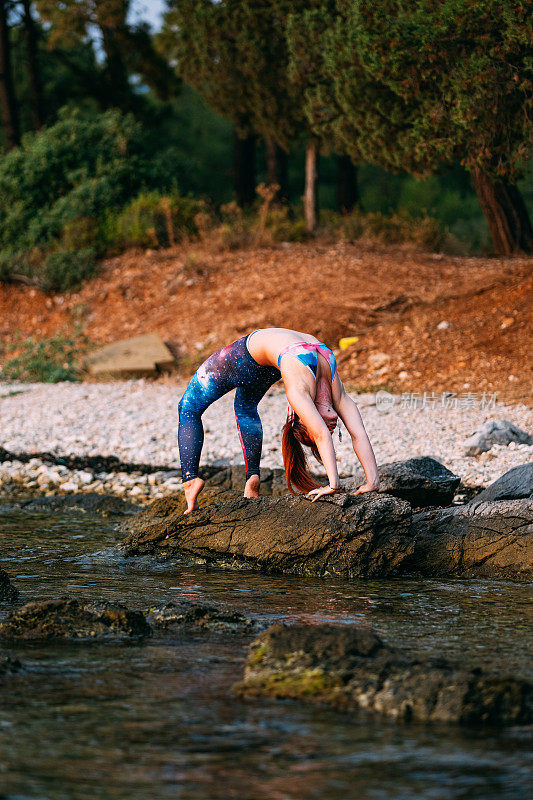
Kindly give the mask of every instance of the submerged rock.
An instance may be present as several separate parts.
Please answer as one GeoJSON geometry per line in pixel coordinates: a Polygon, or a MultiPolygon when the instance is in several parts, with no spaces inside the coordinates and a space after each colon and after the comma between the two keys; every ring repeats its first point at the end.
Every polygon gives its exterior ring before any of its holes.
{"type": "Polygon", "coordinates": [[[473,433],[464,443],[464,454],[468,456],[474,456],[490,450],[494,444],[507,445],[513,442],[530,445],[533,444],[533,437],[526,432],[522,430],[509,421],[500,419],[501,420],[490,420],[484,423],[479,430],[473,433]]]}
{"type": "Polygon", "coordinates": [[[122,546],[127,555],[178,555],[235,568],[240,567],[305,575],[336,575],[344,577],[380,577],[396,574],[414,546],[410,532],[411,510],[407,502],[385,494],[369,493],[361,495],[337,494],[326,500],[313,503],[301,497],[292,497],[246,499],[240,496],[218,504],[213,504],[185,516],[177,512],[156,520],[147,510],[125,527],[131,530],[122,546]]]}
{"type": "Polygon", "coordinates": [[[255,621],[235,611],[227,611],[210,606],[190,604],[177,605],[170,603],[160,608],[150,609],[147,615],[147,619],[152,626],[166,629],[170,627],[177,627],[212,630],[230,632],[249,632],[256,627],[255,621]]]}
{"type": "Polygon", "coordinates": [[[429,577],[459,576],[504,578],[516,580],[530,580],[533,576],[533,500],[521,499],[478,502],[473,501],[466,505],[448,509],[434,509],[413,514],[414,549],[403,564],[403,568],[429,577]]]}
{"type": "Polygon", "coordinates": [[[124,515],[138,512],[143,507],[122,500],[115,496],[96,493],[81,493],[77,494],[38,497],[27,501],[23,501],[19,504],[24,510],[37,511],[54,511],[70,509],[81,510],[92,513],[99,512],[105,515],[109,514],[124,515]]]}
{"type": "Polygon", "coordinates": [[[8,574],[4,570],[0,568],[0,602],[13,602],[17,600],[19,593],[16,587],[11,582],[8,574]]]}
{"type": "Polygon", "coordinates": [[[423,721],[458,723],[487,723],[497,725],[526,724],[533,722],[533,685],[527,681],[486,673],[481,668],[467,669],[441,658],[414,657],[389,647],[373,632],[353,626],[305,625],[286,626],[277,624],[263,633],[251,644],[243,681],[233,689],[242,696],[262,696],[278,698],[294,698],[326,703],[347,710],[359,708],[381,713],[399,720],[417,719],[423,721]]]}
{"type": "Polygon", "coordinates": [[[9,655],[0,655],[0,680],[7,675],[15,674],[22,669],[22,664],[19,659],[8,654],[9,655]]]}
{"type": "Polygon", "coordinates": [[[88,599],[63,598],[31,602],[12,612],[0,623],[0,639],[10,640],[69,639],[96,639],[119,638],[146,636],[150,633],[150,628],[142,612],[131,610],[120,604],[88,599]]]}
{"type": "Polygon", "coordinates": [[[533,498],[533,461],[513,468],[507,472],[475,496],[470,502],[476,505],[481,502],[488,501],[505,500],[527,498],[533,498]]]}

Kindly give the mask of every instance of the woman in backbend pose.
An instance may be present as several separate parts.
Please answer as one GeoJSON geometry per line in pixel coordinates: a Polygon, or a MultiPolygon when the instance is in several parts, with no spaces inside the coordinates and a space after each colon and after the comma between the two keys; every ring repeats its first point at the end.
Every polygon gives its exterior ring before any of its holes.
{"type": "Polygon", "coordinates": [[[282,450],[288,486],[293,494],[294,488],[316,498],[339,491],[340,485],[332,436],[339,415],[350,434],[355,452],[365,472],[366,482],[356,493],[368,492],[380,487],[375,457],[357,406],[345,391],[336,369],[336,360],[332,351],[312,335],[283,328],[267,328],[254,331],[211,355],[197,370],[179,403],[179,421],[178,438],[182,475],[188,513],[198,507],[197,498],[205,482],[197,475],[204,433],[201,417],[209,405],[232,389],[236,389],[234,409],[246,467],[245,497],[251,498],[259,496],[260,478],[260,462],[263,432],[257,406],[269,388],[281,378],[284,383],[290,410],[282,433],[282,450]],[[319,485],[308,472],[302,444],[310,447],[313,454],[324,466],[329,482],[328,486],[319,485]]]}

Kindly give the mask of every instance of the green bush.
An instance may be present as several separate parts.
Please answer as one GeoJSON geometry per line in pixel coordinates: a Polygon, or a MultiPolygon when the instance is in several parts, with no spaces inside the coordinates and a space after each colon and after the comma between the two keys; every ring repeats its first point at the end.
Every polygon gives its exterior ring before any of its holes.
{"type": "Polygon", "coordinates": [[[9,347],[8,350],[19,350],[18,354],[6,359],[0,373],[0,379],[52,383],[63,381],[76,381],[80,379],[81,373],[80,362],[90,344],[89,339],[77,327],[73,335],[58,334],[53,337],[39,341],[29,337],[23,343],[17,342],[9,347]]]}
{"type": "Polygon", "coordinates": [[[37,280],[44,275],[44,286],[65,289],[77,284],[93,267],[94,256],[87,251],[93,247],[101,254],[101,245],[97,238],[91,240],[92,232],[97,233],[99,223],[111,209],[119,209],[142,187],[145,176],[139,154],[142,148],[142,130],[132,117],[113,110],[87,118],[78,110],[63,108],[54,124],[35,133],[25,134],[21,146],[0,157],[0,250],[2,254],[0,273],[5,279],[14,272],[37,280]],[[77,258],[72,254],[78,247],[84,251],[77,258]],[[55,254],[55,250],[67,251],[60,256],[55,254]],[[86,220],[80,229],[79,220],[86,220]],[[53,254],[48,262],[47,254],[53,254]]]}
{"type": "Polygon", "coordinates": [[[414,217],[404,212],[400,213],[384,214],[378,212],[364,214],[357,210],[350,214],[340,218],[339,229],[341,234],[349,239],[358,239],[362,237],[373,238],[388,244],[410,242],[427,249],[439,250],[449,237],[449,233],[440,221],[428,216],[414,217]]]}
{"type": "Polygon", "coordinates": [[[108,214],[101,228],[101,238],[107,249],[123,249],[131,246],[152,247],[167,247],[179,241],[185,236],[196,236],[198,231],[195,217],[204,210],[204,204],[194,199],[181,197],[178,193],[164,194],[158,191],[143,192],[132,200],[118,213],[108,214]]]}
{"type": "Polygon", "coordinates": [[[42,268],[40,284],[45,291],[62,291],[78,287],[81,282],[94,273],[96,266],[95,248],[87,247],[77,250],[67,250],[63,249],[50,253],[46,258],[42,268]]]}

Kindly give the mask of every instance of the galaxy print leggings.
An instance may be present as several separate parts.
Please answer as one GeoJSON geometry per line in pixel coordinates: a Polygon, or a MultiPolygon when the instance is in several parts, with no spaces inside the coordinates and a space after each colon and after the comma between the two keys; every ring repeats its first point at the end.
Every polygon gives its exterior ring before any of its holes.
{"type": "Polygon", "coordinates": [[[213,354],[200,366],[187,387],[178,407],[179,413],[178,441],[183,483],[198,476],[199,461],[204,439],[204,431],[201,417],[209,405],[236,387],[234,407],[238,430],[246,466],[246,479],[255,474],[260,475],[259,469],[262,446],[263,432],[257,406],[269,387],[281,378],[281,372],[274,367],[260,365],[253,359],[246,346],[249,334],[213,354]]]}

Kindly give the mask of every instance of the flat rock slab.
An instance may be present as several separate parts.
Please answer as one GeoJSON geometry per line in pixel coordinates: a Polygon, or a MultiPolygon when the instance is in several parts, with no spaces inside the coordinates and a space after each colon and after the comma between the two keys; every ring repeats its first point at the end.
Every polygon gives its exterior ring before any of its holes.
{"type": "Polygon", "coordinates": [[[414,548],[410,556],[403,564],[406,569],[428,577],[446,577],[453,576],[501,578],[526,581],[533,579],[533,500],[528,499],[477,502],[453,508],[423,511],[413,515],[414,548]]]}
{"type": "Polygon", "coordinates": [[[62,598],[31,602],[12,612],[0,623],[0,640],[39,640],[62,639],[78,640],[119,639],[150,635],[150,627],[142,613],[119,604],[87,599],[73,599],[64,597],[62,598]]]}
{"type": "Polygon", "coordinates": [[[157,375],[161,370],[170,370],[175,364],[174,357],[169,349],[157,334],[153,333],[134,337],[114,343],[101,348],[88,356],[85,362],[88,372],[95,377],[114,377],[118,378],[131,377],[148,377],[157,375]]]}
{"type": "Polygon", "coordinates": [[[410,532],[411,510],[409,504],[392,496],[372,493],[357,496],[345,494],[334,495],[330,501],[311,502],[301,497],[262,497],[254,499],[239,497],[212,504],[185,516],[179,512],[154,519],[148,510],[123,526],[131,531],[121,546],[126,555],[178,555],[226,566],[303,575],[354,577],[380,577],[396,574],[414,546],[410,532]]]}
{"type": "Polygon", "coordinates": [[[251,643],[243,681],[233,688],[238,695],[251,697],[292,698],[328,704],[346,710],[361,708],[400,720],[416,719],[425,722],[504,725],[529,724],[533,721],[533,683],[485,672],[480,668],[466,669],[443,658],[414,657],[388,646],[372,631],[354,626],[306,625],[285,626],[277,624],[263,633],[251,643]]]}

